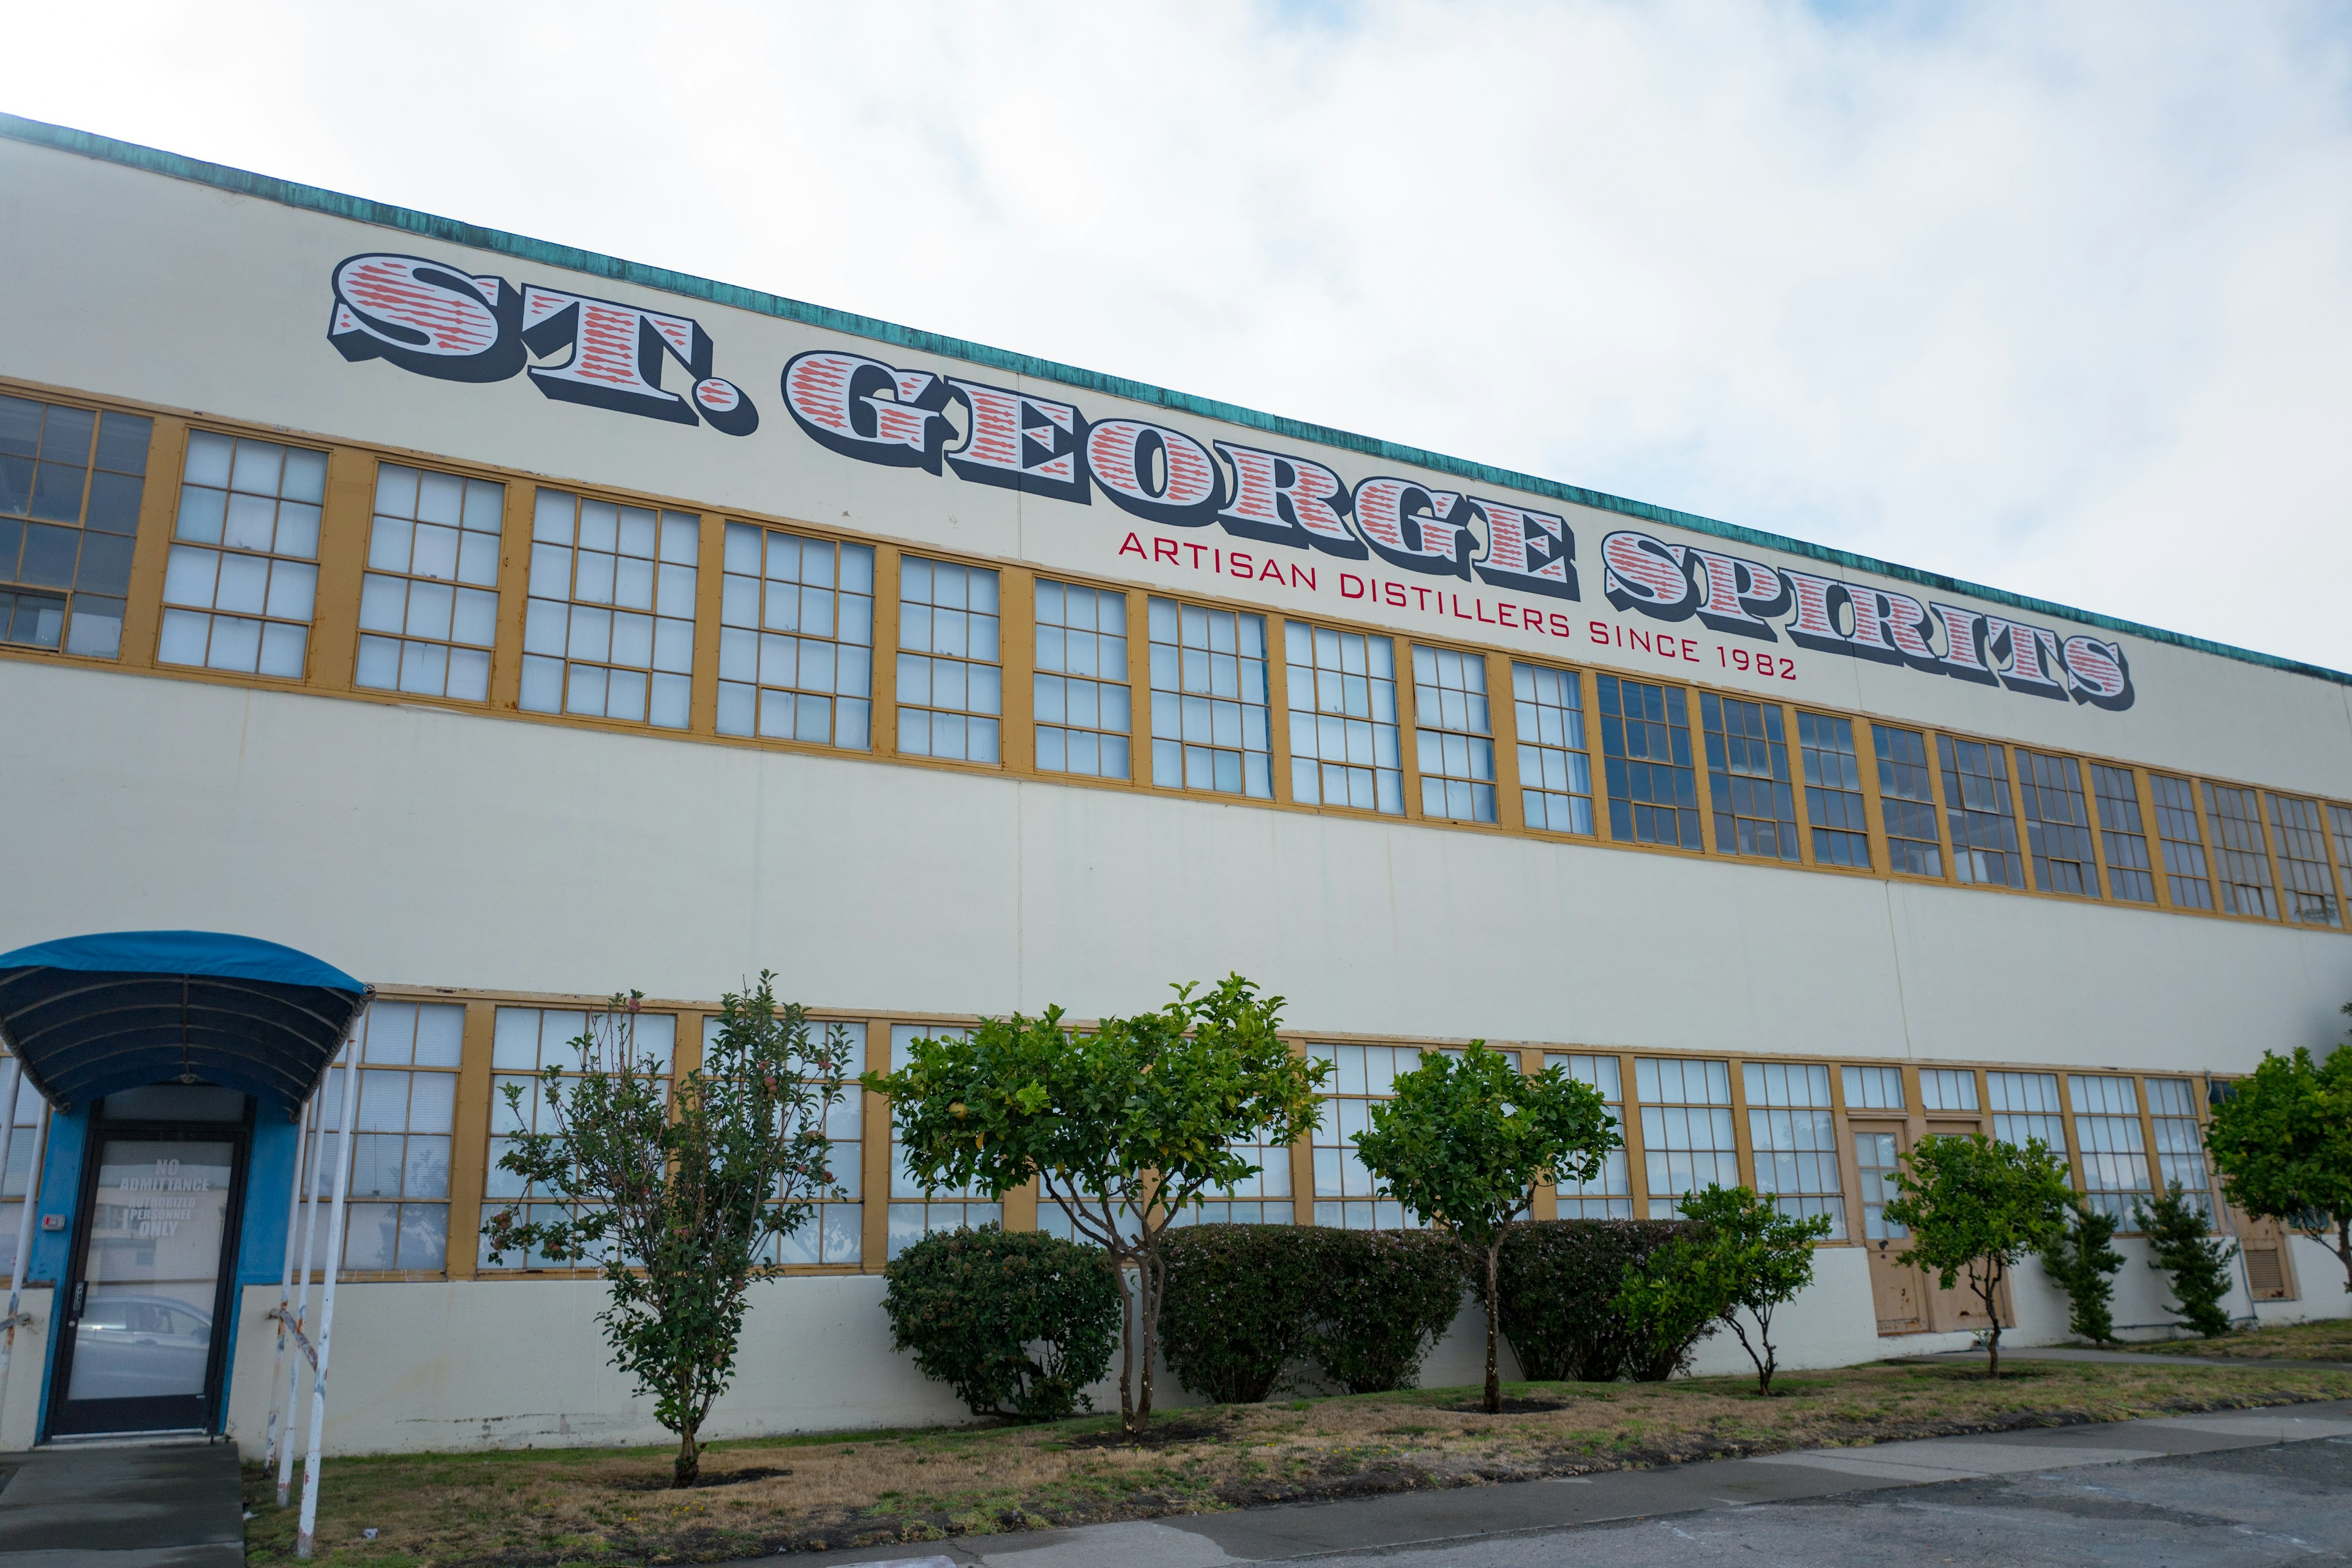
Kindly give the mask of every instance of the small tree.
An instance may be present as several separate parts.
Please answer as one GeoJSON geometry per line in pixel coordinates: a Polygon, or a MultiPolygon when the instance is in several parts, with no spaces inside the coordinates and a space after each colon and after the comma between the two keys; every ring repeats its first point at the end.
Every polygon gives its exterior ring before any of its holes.
{"type": "Polygon", "coordinates": [[[1759,1396],[1769,1397],[1778,1363],[1770,1331],[1774,1313],[1811,1284],[1814,1272],[1813,1245],[1833,1228],[1827,1215],[1794,1216],[1781,1213],[1774,1200],[1739,1185],[1729,1189],[1712,1184],[1680,1200],[1678,1211],[1697,1228],[1660,1249],[1640,1269],[1629,1268],[1620,1300],[1625,1311],[1669,1334],[1685,1331],[1679,1326],[1695,1321],[1717,1321],[1732,1330],[1758,1371],[1759,1396]],[[1738,1316],[1743,1309],[1756,1326],[1753,1340],[1738,1316]]]}
{"type": "Polygon", "coordinates": [[[1394,1079],[1394,1099],[1370,1107],[1369,1130],[1353,1137],[1363,1164],[1406,1207],[1448,1228],[1482,1259],[1486,1312],[1485,1410],[1500,1411],[1497,1356],[1499,1302],[1496,1277],[1499,1252],[1510,1226],[1528,1214],[1538,1182],[1586,1182],[1600,1172],[1606,1153],[1622,1142],[1600,1094],[1555,1066],[1531,1077],[1521,1071],[1517,1057],[1489,1050],[1475,1040],[1459,1057],[1428,1052],[1418,1068],[1394,1079]]]}
{"type": "Polygon", "coordinates": [[[2041,1257],[2045,1271],[2068,1295],[2070,1309],[2070,1332],[2098,1343],[2113,1342],[2115,1337],[2112,1313],[2113,1275],[2121,1268],[2125,1258],[2109,1245],[2119,1225],[2114,1215],[2074,1202],[2066,1228],[2042,1248],[2041,1257]]]}
{"type": "Polygon", "coordinates": [[[2149,1267],[2168,1276],[2177,1304],[2167,1309],[2184,1325],[2210,1339],[2230,1332],[2232,1321],[2221,1304],[2231,1288],[2230,1267],[2237,1256],[2236,1245],[2212,1239],[2210,1222],[2203,1206],[2175,1179],[2155,1201],[2137,1206],[2140,1224],[2149,1236],[2152,1255],[2149,1267]]]}
{"type": "Polygon", "coordinates": [[[1892,1180],[1900,1195],[1885,1205],[1885,1219],[1908,1227],[1913,1242],[1897,1261],[1935,1270],[1941,1289],[1951,1289],[1962,1272],[1983,1306],[1988,1326],[1989,1376],[1998,1378],[2000,1326],[1997,1299],[2001,1281],[2022,1257],[2041,1250],[2063,1232],[2073,1201],[2066,1164],[2036,1138],[2023,1147],[1973,1135],[1926,1137],[1906,1152],[1892,1180]]]}
{"type": "Polygon", "coordinates": [[[864,1086],[890,1099],[909,1173],[929,1185],[978,1188],[996,1197],[1036,1177],[1043,1203],[1061,1205],[1080,1237],[1102,1248],[1119,1282],[1125,1327],[1120,1375],[1122,1427],[1133,1436],[1148,1426],[1163,1279],[1160,1244],[1170,1224],[1205,1192],[1231,1189],[1258,1170],[1234,1143],[1287,1144],[1316,1125],[1316,1090],[1324,1070],[1293,1055],[1277,1034],[1282,997],[1263,997],[1237,973],[1196,998],[1194,984],[1176,985],[1177,1000],[1156,1012],[1105,1020],[1086,1033],[1066,1027],[1061,1010],[985,1021],[961,1038],[917,1039],[903,1071],[864,1076],[864,1086]]]}
{"type": "Polygon", "coordinates": [[[2252,1076],[2231,1084],[2213,1109],[2206,1138],[2230,1201],[2252,1216],[2274,1219],[2335,1250],[2345,1268],[2347,1291],[2352,1291],[2352,1050],[2340,1047],[2315,1064],[2307,1048],[2298,1047],[2290,1058],[2266,1053],[2252,1076]]]}
{"type": "MultiPolygon", "coordinates": [[[[615,994],[572,1042],[573,1062],[547,1062],[530,1086],[552,1131],[512,1135],[499,1166],[529,1184],[538,1202],[504,1206],[483,1227],[496,1262],[511,1250],[556,1264],[594,1261],[610,1287],[610,1304],[599,1316],[617,1365],[654,1399],[656,1420],[680,1437],[672,1486],[691,1487],[698,1472],[698,1430],[732,1375],[750,1282],[778,1274],[771,1243],[806,1222],[813,1199],[836,1193],[823,1124],[851,1060],[849,1036],[836,1025],[817,1038],[799,1005],[776,1003],[770,972],[746,995],[728,994],[701,1065],[671,1085],[669,1064],[639,1048],[633,1036],[642,994],[615,994]]],[[[504,1086],[508,1109],[522,1120],[523,1084],[504,1086]]]]}

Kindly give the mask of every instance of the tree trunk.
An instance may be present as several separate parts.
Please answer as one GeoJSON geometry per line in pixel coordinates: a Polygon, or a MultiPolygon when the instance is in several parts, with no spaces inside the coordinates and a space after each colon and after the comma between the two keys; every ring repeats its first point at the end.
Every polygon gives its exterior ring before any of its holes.
{"type": "Polygon", "coordinates": [[[1499,1250],[1502,1245],[1503,1233],[1499,1232],[1487,1249],[1486,1263],[1486,1326],[1484,1407],[1488,1415],[1499,1414],[1501,1409],[1497,1362],[1497,1348],[1499,1320],[1499,1302],[1497,1291],[1499,1250]]]}
{"type": "Polygon", "coordinates": [[[698,1479],[699,1453],[697,1429],[689,1428],[680,1432],[680,1447],[674,1461],[673,1489],[692,1488],[698,1479]]]}
{"type": "Polygon", "coordinates": [[[2337,1215],[2337,1244],[2336,1249],[2346,1268],[2347,1292],[2352,1292],[2352,1212],[2337,1215]]]}
{"type": "Polygon", "coordinates": [[[1159,1314],[1161,1282],[1156,1241],[1139,1261],[1138,1279],[1139,1316],[1141,1325],[1139,1391],[1130,1433],[1139,1436],[1147,1427],[1150,1417],[1154,1382],[1153,1363],[1157,1347],[1157,1318],[1159,1314]]]}
{"type": "Polygon", "coordinates": [[[1138,1331],[1133,1297],[1127,1281],[1124,1259],[1114,1253],[1108,1262],[1118,1283],[1123,1316],[1122,1355],[1119,1385],[1122,1431],[1132,1434],[1139,1430],[1136,1419],[1134,1395],[1134,1352],[1138,1331]]]}
{"type": "Polygon", "coordinates": [[[1987,1273],[1978,1292],[1985,1307],[1990,1333],[1988,1341],[1989,1363],[1989,1378],[1997,1380],[1999,1375],[1999,1347],[2001,1326],[1999,1321],[1996,1297],[2000,1279],[1998,1266],[1987,1273]]]}

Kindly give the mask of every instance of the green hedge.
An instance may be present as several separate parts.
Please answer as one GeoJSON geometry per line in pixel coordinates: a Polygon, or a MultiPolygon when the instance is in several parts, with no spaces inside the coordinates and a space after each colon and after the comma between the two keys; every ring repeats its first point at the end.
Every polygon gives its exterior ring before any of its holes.
{"type": "Polygon", "coordinates": [[[1041,1233],[1008,1233],[991,1227],[934,1234],[913,1245],[885,1268],[885,1309],[891,1321],[895,1349],[910,1350],[925,1375],[948,1383],[975,1415],[1004,1414],[1030,1420],[1054,1420],[1092,1404],[1081,1390],[1105,1377],[1120,1342],[1122,1299],[1101,1250],[1041,1233]]]}
{"type": "Polygon", "coordinates": [[[1433,1231],[1353,1231],[1317,1227],[1300,1232],[1312,1278],[1312,1307],[1304,1348],[1329,1380],[1355,1394],[1414,1386],[1422,1362],[1437,1337],[1453,1322],[1460,1308],[1467,1261],[1461,1246],[1452,1237],[1433,1231]]]}
{"type": "Polygon", "coordinates": [[[1182,1387],[1219,1404],[1255,1403],[1267,1398],[1286,1367],[1302,1351],[1313,1301],[1313,1233],[1278,1225],[1202,1224],[1171,1230],[1161,1245],[1165,1276],[1160,1328],[1162,1357],[1182,1387]]]}
{"type": "Polygon", "coordinates": [[[1356,1231],[1282,1226],[1202,1225],[1173,1231],[1163,1245],[1167,1271],[1161,1319],[1161,1354],[1183,1387],[1223,1404],[1265,1399],[1293,1362],[1311,1362],[1329,1382],[1357,1394],[1412,1386],[1426,1352],[1458,1313],[1465,1274],[1463,1252],[1449,1237],[1424,1231],[1356,1231]]]}
{"type": "Polygon", "coordinates": [[[1654,1345],[1646,1327],[1629,1321],[1614,1306],[1625,1270],[1693,1227],[1682,1221],[1609,1221],[1577,1219],[1524,1223],[1510,1229],[1499,1259],[1500,1322],[1528,1379],[1537,1381],[1610,1381],[1622,1377],[1655,1382],[1672,1375],[1686,1359],[1696,1337],[1665,1348],[1654,1345]]]}
{"type": "MultiPolygon", "coordinates": [[[[1328,1381],[1356,1394],[1412,1386],[1427,1352],[1455,1319],[1465,1284],[1479,1287],[1481,1271],[1453,1239],[1431,1231],[1350,1231],[1273,1226],[1202,1225],[1173,1231],[1163,1247],[1167,1271],[1160,1321],[1161,1353],[1182,1387],[1219,1403],[1249,1403],[1268,1398],[1288,1365],[1303,1361],[1318,1365],[1328,1381]]],[[[1662,1348],[1614,1306],[1625,1270],[1693,1227],[1685,1222],[1568,1220],[1515,1225],[1505,1241],[1498,1271],[1502,1327],[1528,1379],[1538,1381],[1664,1380],[1685,1363],[1696,1337],[1662,1348]]]]}

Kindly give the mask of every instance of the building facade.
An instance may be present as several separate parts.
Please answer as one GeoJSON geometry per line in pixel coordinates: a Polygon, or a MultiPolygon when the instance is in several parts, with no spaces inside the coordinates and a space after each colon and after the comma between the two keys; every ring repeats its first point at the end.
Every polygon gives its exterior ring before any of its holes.
{"type": "MultiPolygon", "coordinates": [[[[921,1033],[1055,1003],[1081,1019],[1157,1005],[1170,982],[1244,973],[1285,998],[1298,1047],[1336,1066],[1324,1125],[1206,1217],[1346,1226],[1399,1225],[1344,1140],[1419,1052],[1479,1037],[1593,1082],[1619,1111],[1626,1149],[1581,1190],[1538,1194],[1538,1215],[1657,1216],[1706,1181],[1747,1182],[1833,1222],[1795,1356],[1816,1365],[1966,1342],[1970,1304],[1898,1266],[1879,1207],[1900,1151],[1931,1131],[2045,1138],[2091,1201],[2122,1213],[2169,1178],[2211,1192],[2199,1131],[2216,1088],[2270,1051],[2332,1045],[2352,985],[2352,678],[1589,491],[26,121],[0,121],[0,289],[16,308],[0,369],[0,794],[9,883],[0,948],[89,931],[183,929],[254,936],[311,952],[376,988],[364,1019],[329,1444],[346,1450],[651,1438],[651,1416],[604,1363],[593,1279],[482,1250],[482,1216],[510,1201],[500,1082],[557,1060],[597,997],[643,990],[640,1038],[688,1070],[721,996],[763,969],[886,1068],[921,1033]]],[[[195,1382],[203,1426],[259,1443],[299,1135],[283,1102],[219,1092],[58,1105],[34,1178],[26,1089],[0,1237],[32,1186],[37,1220],[0,1442],[19,1447],[85,1426],[81,1383],[142,1331],[88,1306],[119,1137],[178,1119],[216,1152],[196,1283],[149,1303],[152,1377],[195,1382]]],[[[853,1091],[833,1119],[848,1193],[797,1235],[751,1314],[741,1375],[713,1424],[728,1433],[951,1418],[957,1407],[888,1349],[877,1270],[907,1240],[962,1223],[1051,1224],[1033,1196],[921,1193],[894,1171],[887,1107],[853,1091]]],[[[2237,1310],[2271,1321],[2347,1312],[2340,1267],[2317,1246],[2225,1214],[2245,1247],[2237,1310]]],[[[2029,1268],[2010,1308],[2026,1338],[2063,1336],[2063,1304],[2029,1268]]],[[[2128,1236],[2118,1321],[2159,1326],[2160,1288],[2128,1236]]],[[[2252,569],[2216,532],[2206,571],[2252,569]]]]}

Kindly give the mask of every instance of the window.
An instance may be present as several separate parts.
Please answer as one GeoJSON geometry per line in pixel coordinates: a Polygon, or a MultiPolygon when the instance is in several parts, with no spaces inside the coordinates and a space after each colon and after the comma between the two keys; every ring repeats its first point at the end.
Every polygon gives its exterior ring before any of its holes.
{"type": "Polygon", "coordinates": [[[198,430],[191,432],[164,588],[158,661],[299,679],[305,674],[308,634],[315,603],[320,523],[327,462],[325,452],[198,430]]]}
{"type": "Polygon", "coordinates": [[[1883,822],[1888,841],[1891,869],[1937,879],[1944,875],[1941,839],[1937,826],[1932,778],[1923,732],[1874,724],[1872,728],[1879,778],[1883,822]]]}
{"type": "MultiPolygon", "coordinates": [[[[582,1061],[579,1041],[590,1033],[592,1016],[583,1010],[499,1006],[495,1016],[490,1124],[482,1223],[509,1205],[520,1209],[529,1223],[543,1223],[565,1218],[566,1205],[547,1200],[552,1197],[499,1165],[515,1135],[556,1131],[554,1118],[542,1102],[537,1075],[547,1065],[557,1065],[569,1076],[577,1076],[582,1061]],[[519,1107],[509,1107],[505,1090],[509,1083],[521,1089],[519,1107]]],[[[634,1015],[633,1054],[667,1078],[673,1071],[676,1028],[675,1015],[646,1012],[634,1015]]],[[[550,1259],[535,1248],[524,1255],[509,1248],[499,1264],[491,1262],[488,1237],[480,1241],[481,1268],[567,1268],[580,1265],[550,1259]]]]}
{"type": "Polygon", "coordinates": [[[725,526],[717,724],[719,734],[783,739],[857,751],[870,747],[874,556],[871,548],[731,521],[725,526]]]}
{"type": "Polygon", "coordinates": [[[1827,1216],[1832,1222],[1829,1239],[1844,1239],[1846,1227],[1828,1068],[1818,1064],[1742,1064],[1758,1193],[1773,1195],[1780,1213],[1795,1217],[1827,1216]]]}
{"type": "Polygon", "coordinates": [[[1612,840],[1701,849],[1702,842],[1685,694],[1681,689],[1640,683],[1601,674],[1597,680],[1612,840]]]}
{"type": "Polygon", "coordinates": [[[908,555],[901,558],[899,647],[898,661],[898,752],[992,764],[999,763],[1002,681],[998,578],[995,571],[908,555]]]}
{"type": "Polygon", "coordinates": [[[2341,924],[2319,808],[2315,801],[2270,794],[2266,797],[2277,850],[2278,867],[2284,888],[2288,918],[2298,923],[2335,926],[2341,924]]]}
{"type": "Polygon", "coordinates": [[[2326,808],[2335,847],[2340,882],[2340,891],[2347,902],[2352,902],[2352,807],[2330,804],[2326,808]]]}
{"type": "Polygon", "coordinates": [[[1228,1190],[1203,1192],[1200,1205],[1188,1207],[1172,1220],[1172,1224],[1228,1223],[1286,1225],[1294,1222],[1289,1145],[1234,1140],[1228,1148],[1257,1165],[1256,1173],[1228,1190]]]}
{"type": "Polygon", "coordinates": [[[1799,711],[1798,720],[1801,763],[1815,862],[1821,865],[1866,868],[1871,866],[1864,801],[1852,722],[1847,719],[1799,711]]]}
{"type": "Polygon", "coordinates": [[[1528,826],[1538,830],[1591,835],[1593,827],[1590,764],[1584,731],[1580,678],[1575,672],[1515,661],[1513,668],[1516,728],[1524,814],[1528,826]]]}
{"type": "Polygon", "coordinates": [[[2130,771],[2094,763],[2091,770],[2107,870],[2108,890],[2113,899],[2145,903],[2155,903],[2153,870],[2137,786],[2130,771]]]}
{"type": "Polygon", "coordinates": [[[1428,817],[1492,823],[1496,820],[1494,748],[1486,689],[1486,661],[1481,656],[1415,645],[1413,648],[1417,738],[1417,765],[1422,777],[1423,814],[1428,817]]]}
{"type": "MultiPolygon", "coordinates": [[[[895,1117],[892,1123],[890,1201],[887,1207],[887,1257],[894,1258],[929,1234],[1003,1223],[1002,1205],[977,1190],[964,1191],[926,1188],[908,1168],[895,1117]]],[[[918,1038],[965,1038],[970,1031],[934,1026],[900,1024],[891,1028],[891,1071],[901,1071],[912,1064],[911,1045],[918,1038]]],[[[1049,1203],[1040,1203],[1040,1228],[1070,1237],[1067,1217],[1045,1215],[1049,1203]]]]}
{"type": "Polygon", "coordinates": [[[1392,1097],[1394,1078],[1418,1067],[1422,1052],[1414,1047],[1318,1044],[1308,1047],[1311,1057],[1332,1064],[1320,1124],[1313,1134],[1312,1156],[1315,1184],[1314,1222],[1318,1226],[1355,1229],[1395,1229],[1423,1223],[1386,1194],[1360,1160],[1351,1138],[1369,1130],[1371,1103],[1392,1097]]]}
{"type": "Polygon", "coordinates": [[[152,419],[0,395],[0,642],[110,659],[119,656],[122,615],[142,501],[152,419]]]}
{"type": "Polygon", "coordinates": [[[688,724],[699,528],[696,516],[584,498],[543,488],[537,492],[520,706],[528,711],[579,713],[682,730],[688,724]]]}
{"type": "Polygon", "coordinates": [[[1848,1066],[1842,1068],[1843,1089],[1847,1112],[1879,1110],[1900,1111],[1906,1109],[1901,1070],[1893,1067],[1864,1067],[1848,1066]]]}
{"type": "Polygon", "coordinates": [[[1891,1131],[1857,1131],[1853,1137],[1858,1176],[1863,1201],[1865,1239],[1870,1240],[1899,1239],[1908,1237],[1907,1227],[1886,1220],[1884,1214],[1885,1205],[1900,1195],[1892,1180],[1899,1168],[1898,1136],[1891,1131]]]}
{"type": "Polygon", "coordinates": [[[1796,861],[1800,857],[1781,710],[1778,706],[1724,698],[1709,692],[1700,695],[1710,776],[1717,852],[1796,861]]]}
{"type": "Polygon", "coordinates": [[[1970,1069],[1921,1068],[1919,1073],[1924,1110],[1931,1111],[1976,1113],[1979,1108],[1976,1073],[1970,1069]]]}
{"type": "MultiPolygon", "coordinates": [[[[1622,1145],[1607,1152],[1600,1173],[1582,1184],[1561,1184],[1556,1186],[1559,1215],[1563,1218],[1622,1219],[1633,1218],[1626,1152],[1622,1145]]],[[[1619,1058],[1612,1055],[1546,1054],[1544,1066],[1564,1068],[1567,1076],[1597,1090],[1608,1107],[1611,1126],[1622,1131],[1622,1077],[1619,1058]]]]}
{"type": "Polygon", "coordinates": [[[1729,1187],[1739,1184],[1727,1062],[1638,1058],[1635,1064],[1650,1217],[1676,1218],[1679,1198],[1711,1184],[1729,1187]]]}
{"type": "Polygon", "coordinates": [[[2004,747],[1938,735],[1937,742],[1957,879],[1960,882],[2021,888],[2023,884],[2004,747]]]}
{"type": "Polygon", "coordinates": [[[2021,1148],[2036,1138],[2063,1161],[2069,1149],[2059,1101],[2056,1075],[2043,1073],[1990,1072],[1986,1075],[1994,1121],[1994,1138],[2021,1148]]]}
{"type": "MultiPolygon", "coordinates": [[[[30,1180],[36,1133],[41,1105],[40,1097],[29,1080],[20,1077],[13,1113],[13,1131],[5,1172],[0,1174],[0,1272],[13,1275],[16,1241],[22,1215],[22,1206],[30,1180]]],[[[0,1063],[7,1060],[7,1052],[0,1049],[0,1063]]],[[[0,1078],[5,1078],[5,1068],[0,1067],[0,1078]]]]}
{"type": "Polygon", "coordinates": [[[2041,890],[2095,898],[2101,895],[2089,819],[2082,791],[2080,765],[2075,759],[2019,748],[2017,754],[2029,852],[2033,861],[2035,884],[2041,890]]]}
{"type": "MultiPolygon", "coordinates": [[[[771,1238],[765,1261],[791,1266],[856,1264],[862,1260],[863,1224],[862,1185],[863,1090],[853,1081],[843,1084],[841,1097],[823,1112],[823,1131],[830,1142],[829,1163],[833,1181],[824,1200],[806,1204],[807,1215],[791,1234],[771,1238]],[[828,1195],[834,1187],[846,1194],[838,1202],[828,1195]]],[[[848,1036],[853,1076],[866,1058],[866,1024],[814,1019],[807,1021],[813,1037],[837,1029],[848,1036]]],[[[705,1016],[705,1045],[717,1039],[723,1022],[718,1016],[705,1016]]],[[[784,1195],[780,1191],[770,1199],[781,1205],[784,1195]]]]}
{"type": "MultiPolygon", "coordinates": [[[[443,1271],[446,1265],[451,1133],[465,1014],[463,1005],[376,1001],[369,1005],[352,1045],[346,1047],[318,1094],[318,1126],[310,1142],[321,1200],[332,1194],[344,1085],[342,1077],[355,1053],[362,1066],[341,1268],[362,1271],[443,1271]]],[[[327,1224],[332,1210],[324,1200],[318,1207],[318,1224],[327,1224]]],[[[313,1243],[315,1259],[327,1257],[322,1237],[313,1243]]]]}
{"type": "Polygon", "coordinates": [[[2206,803],[2218,852],[2222,910],[2229,913],[2276,919],[2278,914],[2276,894],[2254,792],[2206,783],[2206,803]]]}
{"type": "Polygon", "coordinates": [[[1129,777],[1130,707],[1126,629],[1127,598],[1125,593],[1062,584],[1040,577],[1035,584],[1036,635],[1034,704],[1038,769],[1125,780],[1129,777]]]}
{"type": "Polygon", "coordinates": [[[503,484],[383,462],[378,467],[366,574],[363,578],[355,682],[359,687],[475,701],[487,701],[499,605],[497,590],[505,490],[503,484]]]}
{"type": "Polygon", "coordinates": [[[1345,806],[1395,815],[1402,814],[1401,756],[1393,664],[1393,644],[1389,638],[1339,631],[1293,620],[1286,623],[1293,800],[1302,804],[1345,806]]]}
{"type": "Polygon", "coordinates": [[[2192,784],[2185,778],[2152,773],[2149,777],[2169,895],[2174,908],[2209,910],[2214,908],[2204,843],[2192,784]]]}
{"type": "Polygon", "coordinates": [[[2127,1078],[2068,1075],[2068,1091],[2079,1141],[2086,1199],[2091,1207],[2113,1215],[2126,1231],[2140,1228],[2135,1209],[2151,1196],[2148,1161],[2133,1080],[2127,1078]]]}
{"type": "Polygon", "coordinates": [[[2203,1150],[2193,1087],[2189,1079],[2151,1078],[2145,1080],[2159,1170],[2159,1179],[2168,1189],[2173,1182],[2180,1183],[2187,1198],[2211,1220],[2213,1216],[2211,1177],[2203,1150]]]}
{"type": "Polygon", "coordinates": [[[1153,781],[1158,786],[1272,799],[1265,617],[1153,597],[1148,604],[1153,781]]]}

